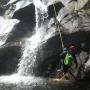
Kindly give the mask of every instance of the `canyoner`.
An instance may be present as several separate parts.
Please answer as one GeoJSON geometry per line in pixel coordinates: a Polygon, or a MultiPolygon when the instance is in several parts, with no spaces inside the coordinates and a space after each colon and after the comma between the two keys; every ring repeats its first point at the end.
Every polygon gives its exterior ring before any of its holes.
{"type": "Polygon", "coordinates": [[[52,79],[57,81],[58,79],[58,81],[67,80],[72,80],[83,79],[81,78],[77,78],[77,75],[74,75],[73,71],[72,73],[73,69],[72,71],[72,67],[73,63],[72,65],[73,61],[75,66],[74,70],[75,68],[77,73],[78,69],[76,69],[78,65],[77,60],[75,55],[75,51],[76,47],[73,45],[69,46],[69,48],[65,47],[63,39],[62,33],[60,29],[62,29],[60,27],[60,23],[57,21],[56,16],[56,10],[54,4],[53,5],[54,11],[56,22],[57,27],[59,34],[61,43],[62,49],[63,50],[62,55],[59,56],[62,57],[63,55],[63,59],[60,61],[59,65],[61,62],[61,65],[59,69],[58,71],[57,69],[56,76],[55,78],[57,79],[52,79]],[[66,48],[68,49],[65,49],[66,48]]]}
{"type": "MultiPolygon", "coordinates": [[[[60,67],[63,67],[63,69],[61,68],[62,70],[60,70],[59,75],[56,76],[56,78],[59,78],[60,80],[64,80],[67,79],[66,76],[67,76],[67,74],[70,74],[75,79],[75,76],[71,73],[70,68],[71,68],[72,62],[74,58],[73,57],[72,54],[67,50],[67,48],[65,48],[64,41],[63,41],[63,36],[62,36],[62,33],[60,29],[61,29],[59,25],[60,23],[57,21],[57,19],[56,19],[56,10],[54,4],[53,4],[53,8],[54,8],[54,14],[55,14],[56,24],[58,28],[59,36],[60,36],[60,41],[61,41],[62,49],[64,52],[63,52],[63,55],[65,53],[65,55],[64,58],[63,58],[64,60],[62,61],[62,64],[63,66],[60,67]]],[[[68,79],[69,79],[69,78],[68,79]]]]}

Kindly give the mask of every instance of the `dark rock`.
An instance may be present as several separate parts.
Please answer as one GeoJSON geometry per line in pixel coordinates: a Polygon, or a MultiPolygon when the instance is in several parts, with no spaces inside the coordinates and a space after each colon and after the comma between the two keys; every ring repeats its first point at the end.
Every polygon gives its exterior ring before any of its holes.
{"type": "Polygon", "coordinates": [[[32,4],[28,6],[24,8],[23,8],[16,12],[15,13],[13,17],[15,19],[19,19],[20,21],[20,23],[19,24],[15,26],[14,31],[13,29],[7,40],[7,42],[14,41],[22,38],[29,37],[30,37],[30,34],[31,36],[34,30],[35,24],[35,8],[33,4],[32,4]]]}
{"type": "MultiPolygon", "coordinates": [[[[53,37],[47,41],[48,42],[42,44],[39,48],[37,54],[37,59],[36,64],[37,66],[33,68],[35,75],[42,75],[40,76],[46,75],[46,74],[48,71],[49,66],[51,66],[50,70],[50,74],[49,75],[54,72],[57,67],[58,67],[60,58],[59,55],[61,52],[62,51],[61,44],[60,40],[59,35],[55,35],[57,36],[53,37]]],[[[77,55],[80,51],[80,44],[81,42],[85,42],[89,44],[87,45],[90,45],[89,40],[90,40],[90,36],[89,34],[90,32],[78,32],[74,33],[69,35],[69,34],[63,36],[64,40],[63,38],[65,46],[68,47],[69,43],[73,42],[76,46],[77,51],[77,55]]]]}
{"type": "MultiPolygon", "coordinates": [[[[48,11],[49,17],[55,17],[55,13],[53,5],[51,5],[48,7],[48,11]]],[[[62,3],[60,2],[55,4],[54,5],[56,10],[56,14],[58,14],[59,10],[63,7],[64,7],[62,3]]]]}
{"type": "Polygon", "coordinates": [[[3,75],[8,74],[8,75],[16,72],[18,66],[20,55],[21,57],[20,47],[12,46],[14,47],[10,47],[2,48],[0,50],[0,75],[3,75]]]}

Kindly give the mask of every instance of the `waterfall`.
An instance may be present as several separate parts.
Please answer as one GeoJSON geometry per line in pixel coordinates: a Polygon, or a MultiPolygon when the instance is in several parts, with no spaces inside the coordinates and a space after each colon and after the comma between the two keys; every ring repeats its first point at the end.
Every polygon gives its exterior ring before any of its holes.
{"type": "Polygon", "coordinates": [[[45,21],[48,17],[48,15],[47,11],[48,13],[47,6],[42,4],[43,3],[39,1],[41,0],[38,0],[34,1],[35,8],[36,18],[36,32],[37,30],[38,29],[43,25],[45,21]]]}
{"type": "Polygon", "coordinates": [[[23,49],[22,47],[22,52],[23,52],[22,56],[20,60],[20,62],[18,66],[18,74],[23,75],[30,75],[35,73],[33,70],[33,68],[37,67],[36,61],[37,59],[36,60],[38,48],[40,46],[42,46],[42,43],[45,42],[54,35],[55,31],[54,27],[52,30],[48,30],[48,26],[50,26],[48,19],[48,12],[47,5],[43,4],[45,2],[43,2],[39,0],[35,0],[34,3],[35,7],[36,19],[36,26],[34,35],[28,39],[27,39],[25,44],[24,47],[23,49]]]}
{"type": "MultiPolygon", "coordinates": [[[[22,55],[20,61],[18,65],[19,67],[18,66],[18,71],[15,75],[15,73],[11,75],[1,76],[0,77],[1,82],[8,83],[16,83],[16,84],[24,82],[27,86],[27,84],[31,84],[31,85],[36,83],[36,84],[41,82],[43,80],[40,78],[36,78],[32,76],[30,76],[30,73],[33,73],[32,68],[33,67],[35,66],[36,56],[38,48],[38,47],[42,42],[47,40],[53,33],[50,31],[51,33],[48,34],[47,37],[45,37],[43,36],[47,34],[46,32],[46,28],[43,34],[43,31],[45,27],[41,25],[39,25],[39,23],[43,23],[44,24],[43,22],[45,21],[46,22],[47,17],[48,19],[47,6],[46,8],[42,3],[42,7],[45,7],[45,10],[43,8],[41,11],[41,7],[37,9],[36,7],[36,28],[34,36],[33,34],[32,37],[28,38],[25,40],[25,44],[22,47],[22,55]],[[42,11],[42,13],[43,18],[42,16],[42,18],[38,18],[40,17],[39,14],[40,16],[42,11]],[[23,77],[22,75],[29,75],[29,77],[25,77],[25,76],[23,77]],[[45,15],[44,17],[43,15],[45,15]],[[43,11],[44,10],[44,13],[43,11]]],[[[31,4],[30,0],[27,0],[28,1],[26,2],[26,0],[25,0],[20,0],[20,2],[15,3],[17,4],[12,4],[12,2],[10,2],[10,6],[8,10],[7,9],[3,17],[0,17],[0,18],[2,22],[0,22],[0,34],[7,35],[5,39],[6,40],[3,40],[4,43],[2,44],[4,44],[10,33],[13,29],[14,26],[18,23],[19,23],[19,20],[15,19],[12,19],[12,17],[17,10],[26,6],[30,4],[31,4]],[[26,3],[28,2],[30,3],[26,3]]],[[[15,1],[17,0],[12,0],[15,1]]],[[[0,42],[1,44],[1,39],[0,42]]]]}

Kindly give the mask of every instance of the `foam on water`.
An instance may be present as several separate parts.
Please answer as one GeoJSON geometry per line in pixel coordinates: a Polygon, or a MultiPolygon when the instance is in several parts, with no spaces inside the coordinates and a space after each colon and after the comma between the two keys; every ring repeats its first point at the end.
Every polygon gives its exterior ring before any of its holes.
{"type": "Polygon", "coordinates": [[[4,83],[8,84],[6,83],[11,84],[19,84],[28,85],[32,85],[33,86],[34,85],[43,84],[44,81],[45,80],[39,77],[29,76],[24,77],[26,76],[21,76],[17,74],[12,74],[14,75],[4,76],[0,76],[0,83],[4,83]]]}

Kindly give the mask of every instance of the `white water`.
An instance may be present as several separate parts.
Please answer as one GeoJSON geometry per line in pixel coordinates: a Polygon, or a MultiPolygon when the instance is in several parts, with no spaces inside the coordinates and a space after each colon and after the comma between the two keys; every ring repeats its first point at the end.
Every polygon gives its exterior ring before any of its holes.
{"type": "Polygon", "coordinates": [[[30,75],[34,73],[33,70],[34,67],[37,67],[36,62],[38,48],[39,46],[42,47],[42,44],[45,42],[55,34],[55,28],[49,29],[48,31],[48,26],[49,26],[51,25],[47,22],[48,20],[48,13],[47,6],[43,4],[40,0],[36,0],[34,1],[36,16],[36,30],[34,35],[28,39],[26,41],[24,48],[22,49],[23,51],[21,52],[23,52],[22,56],[20,60],[18,71],[19,74],[22,75],[30,75]]]}
{"type": "Polygon", "coordinates": [[[44,79],[43,79],[39,77],[29,76],[24,77],[26,76],[21,76],[17,74],[13,74],[13,75],[6,76],[8,75],[4,76],[0,76],[0,83],[11,84],[17,84],[18,86],[23,85],[31,85],[31,87],[34,86],[38,85],[42,85],[44,82],[44,86],[45,84],[44,79]]]}
{"type": "Polygon", "coordinates": [[[46,18],[47,19],[48,18],[48,14],[47,11],[48,13],[47,9],[47,5],[45,5],[39,0],[34,0],[35,9],[36,19],[36,30],[38,33],[38,29],[44,24],[46,18]]]}

